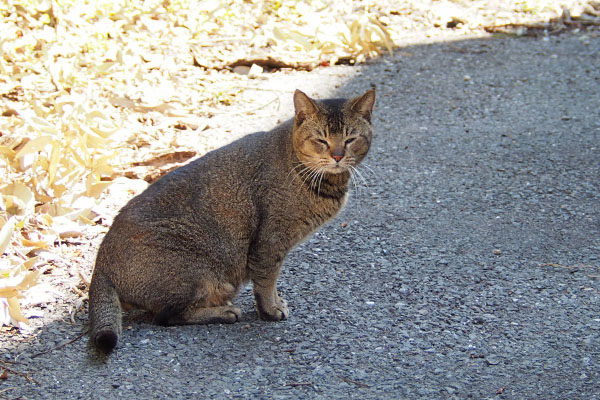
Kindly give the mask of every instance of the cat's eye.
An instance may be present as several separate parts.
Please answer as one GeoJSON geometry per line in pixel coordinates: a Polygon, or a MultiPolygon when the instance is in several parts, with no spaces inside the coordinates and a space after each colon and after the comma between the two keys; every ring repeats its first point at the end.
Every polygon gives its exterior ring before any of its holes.
{"type": "Polygon", "coordinates": [[[329,148],[329,144],[326,140],[322,139],[316,139],[317,143],[318,141],[319,143],[324,145],[328,148],[329,148]]]}
{"type": "Polygon", "coordinates": [[[348,145],[353,142],[354,142],[356,138],[348,138],[350,139],[346,139],[344,143],[347,145],[348,145]]]}

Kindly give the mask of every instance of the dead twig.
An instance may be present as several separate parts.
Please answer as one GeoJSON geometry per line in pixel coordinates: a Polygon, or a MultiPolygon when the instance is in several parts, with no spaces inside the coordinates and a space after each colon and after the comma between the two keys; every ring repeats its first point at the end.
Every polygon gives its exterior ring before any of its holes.
{"type": "Polygon", "coordinates": [[[338,375],[338,376],[342,381],[356,385],[358,387],[363,388],[367,388],[371,387],[367,384],[360,382],[338,375]]]}
{"type": "Polygon", "coordinates": [[[600,267],[592,265],[581,264],[571,265],[564,265],[556,263],[542,263],[544,264],[540,264],[537,266],[544,267],[553,267],[572,270],[585,269],[600,269],[600,267]]]}
{"type": "Polygon", "coordinates": [[[233,113],[227,110],[223,111],[216,112],[213,114],[226,114],[230,116],[245,115],[250,115],[260,110],[265,108],[274,103],[277,102],[277,109],[279,109],[280,104],[280,100],[278,96],[268,102],[262,105],[255,108],[244,110],[237,112],[233,113]]]}
{"type": "MultiPolygon", "coordinates": [[[[555,263],[544,263],[538,265],[541,267],[552,267],[570,270],[571,273],[574,273],[582,269],[586,270],[591,269],[600,269],[600,267],[591,265],[580,264],[574,265],[563,265],[555,263]]],[[[600,275],[585,273],[591,279],[599,279],[600,275]]]]}
{"type": "Polygon", "coordinates": [[[285,385],[287,386],[293,387],[306,386],[312,386],[312,383],[310,382],[290,382],[285,385]]]}
{"type": "Polygon", "coordinates": [[[463,48],[449,44],[447,45],[449,50],[443,50],[446,52],[456,52],[462,54],[481,54],[486,53],[490,50],[487,49],[475,50],[463,48]]]}
{"type": "Polygon", "coordinates": [[[316,60],[304,61],[295,61],[291,58],[288,62],[280,58],[268,56],[258,56],[227,61],[209,60],[204,58],[204,51],[197,48],[192,48],[190,51],[193,57],[194,63],[193,65],[208,70],[215,70],[219,71],[224,70],[233,70],[233,68],[240,66],[245,66],[250,67],[253,65],[257,65],[270,70],[287,69],[310,71],[316,68],[319,64],[316,60]]]}
{"type": "Polygon", "coordinates": [[[29,373],[22,372],[6,366],[4,362],[0,361],[3,365],[0,368],[4,370],[4,372],[0,375],[4,378],[1,379],[6,379],[8,373],[23,377],[28,381],[35,384],[40,385],[39,381],[36,380],[29,375],[29,373]]]}
{"type": "Polygon", "coordinates": [[[289,94],[293,94],[294,90],[275,89],[267,88],[263,88],[251,86],[235,86],[235,88],[242,90],[246,90],[261,91],[279,93],[289,94]]]}
{"type": "Polygon", "coordinates": [[[42,355],[49,353],[53,351],[64,347],[75,342],[76,341],[80,339],[88,333],[87,329],[74,338],[59,345],[53,348],[35,354],[31,356],[31,358],[35,358],[42,355]]]}
{"type": "Polygon", "coordinates": [[[81,290],[75,286],[71,286],[71,290],[80,297],[86,297],[87,295],[81,290]]]}
{"type": "Polygon", "coordinates": [[[89,300],[89,298],[87,294],[83,293],[81,298],[77,299],[75,303],[76,304],[71,305],[69,312],[69,314],[70,320],[72,324],[75,324],[75,318],[78,312],[84,308],[83,304],[84,305],[85,301],[89,300]]]}
{"type": "Polygon", "coordinates": [[[580,267],[578,266],[567,266],[555,263],[542,263],[544,264],[539,264],[540,267],[553,267],[565,269],[577,269],[580,267]]]}
{"type": "Polygon", "coordinates": [[[91,282],[91,278],[81,271],[81,269],[78,269],[77,271],[79,276],[81,280],[85,285],[85,286],[89,288],[91,282]]]}
{"type": "Polygon", "coordinates": [[[17,388],[15,387],[7,387],[9,388],[1,389],[0,392],[0,396],[5,392],[12,390],[14,390],[17,388]]]}
{"type": "Polygon", "coordinates": [[[579,29],[592,26],[600,26],[600,18],[590,16],[584,17],[571,17],[568,12],[559,17],[552,19],[547,22],[535,23],[510,23],[506,24],[485,26],[484,28],[487,33],[496,33],[509,34],[524,30],[522,34],[530,36],[535,36],[542,32],[553,35],[559,34],[568,29],[579,29]]]}
{"type": "Polygon", "coordinates": [[[298,70],[303,70],[310,71],[316,67],[316,63],[312,62],[290,61],[286,61],[271,57],[267,57],[261,58],[239,59],[230,63],[226,67],[233,69],[238,66],[246,66],[250,67],[253,65],[258,65],[264,68],[275,69],[281,69],[286,68],[298,70]]]}

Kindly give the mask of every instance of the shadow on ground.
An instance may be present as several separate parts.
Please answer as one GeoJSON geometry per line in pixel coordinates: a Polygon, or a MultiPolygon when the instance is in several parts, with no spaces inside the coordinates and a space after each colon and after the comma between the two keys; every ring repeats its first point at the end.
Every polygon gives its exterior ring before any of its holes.
{"type": "MultiPolygon", "coordinates": [[[[31,355],[56,347],[79,333],[83,326],[57,322],[48,325],[33,341],[4,349],[13,358],[20,354],[12,368],[30,374],[36,384],[12,373],[1,385],[7,398],[361,398],[600,398],[600,377],[600,211],[600,40],[597,34],[571,34],[548,38],[494,38],[408,47],[371,64],[355,68],[339,67],[285,74],[280,95],[284,107],[290,107],[292,91],[297,87],[320,97],[330,87],[335,95],[353,95],[377,86],[376,139],[363,173],[365,180],[341,216],[289,255],[280,280],[282,292],[290,304],[290,318],[281,324],[257,321],[248,287],[238,299],[245,314],[243,322],[230,326],[155,327],[142,322],[128,323],[117,353],[102,363],[89,350],[87,337],[32,359],[31,355]],[[337,89],[332,81],[349,79],[337,89]]],[[[243,125],[249,117],[237,115],[231,126],[243,125]]]]}

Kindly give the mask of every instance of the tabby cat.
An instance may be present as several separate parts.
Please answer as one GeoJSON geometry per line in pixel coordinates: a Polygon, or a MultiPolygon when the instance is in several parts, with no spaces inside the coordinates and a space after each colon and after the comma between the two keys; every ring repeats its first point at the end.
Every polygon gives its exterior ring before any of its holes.
{"type": "Polygon", "coordinates": [[[89,311],[91,341],[103,352],[110,353],[116,346],[121,330],[121,308],[137,307],[153,312],[155,323],[159,325],[233,323],[240,320],[241,310],[231,303],[243,284],[251,280],[259,319],[277,321],[288,318],[287,302],[279,296],[276,285],[284,257],[297,244],[338,213],[346,202],[351,173],[368,153],[372,136],[371,117],[375,99],[375,90],[371,89],[358,98],[315,101],[299,90],[294,93],[295,117],[270,131],[254,133],[214,151],[166,175],[133,199],[121,210],[99,248],[89,294],[89,311]]]}

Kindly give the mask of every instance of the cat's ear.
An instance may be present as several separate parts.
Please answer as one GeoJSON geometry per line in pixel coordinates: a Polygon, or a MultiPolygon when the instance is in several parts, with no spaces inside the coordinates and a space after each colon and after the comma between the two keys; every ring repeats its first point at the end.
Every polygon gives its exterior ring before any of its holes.
{"type": "Polygon", "coordinates": [[[371,122],[371,117],[375,102],[376,96],[375,89],[370,89],[365,93],[361,96],[357,98],[352,100],[351,109],[360,115],[364,118],[369,122],[371,122]]]}
{"type": "Polygon", "coordinates": [[[300,90],[296,89],[294,96],[294,101],[296,121],[297,125],[300,125],[303,121],[317,113],[317,107],[313,100],[300,90]]]}

